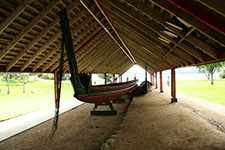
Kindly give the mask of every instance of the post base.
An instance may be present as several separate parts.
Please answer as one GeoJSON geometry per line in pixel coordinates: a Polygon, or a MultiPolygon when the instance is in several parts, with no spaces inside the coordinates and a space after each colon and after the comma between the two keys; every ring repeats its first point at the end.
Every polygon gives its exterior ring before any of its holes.
{"type": "Polygon", "coordinates": [[[164,91],[160,91],[160,93],[164,93],[164,91]]]}
{"type": "Polygon", "coordinates": [[[176,102],[177,102],[177,98],[171,98],[171,103],[176,102]]]}

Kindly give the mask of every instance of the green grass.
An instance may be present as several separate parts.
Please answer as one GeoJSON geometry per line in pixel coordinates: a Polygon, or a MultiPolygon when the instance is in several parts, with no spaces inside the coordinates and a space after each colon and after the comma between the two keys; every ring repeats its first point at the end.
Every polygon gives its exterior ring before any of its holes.
{"type": "MultiPolygon", "coordinates": [[[[25,86],[26,93],[23,93],[23,87],[22,83],[19,82],[11,79],[10,84],[10,94],[7,94],[7,83],[5,82],[0,82],[1,89],[0,96],[0,121],[7,120],[7,119],[22,115],[23,114],[44,108],[49,106],[54,105],[54,85],[53,81],[28,81],[25,86]]],[[[70,82],[66,81],[68,82],[62,82],[61,101],[65,101],[69,99],[73,99],[73,95],[74,93],[70,82]]]]}
{"type": "Polygon", "coordinates": [[[177,81],[177,91],[179,91],[195,97],[205,99],[209,101],[221,104],[225,106],[225,79],[217,79],[215,80],[214,81],[214,85],[212,85],[210,84],[210,80],[199,80],[181,81],[177,81]]]}

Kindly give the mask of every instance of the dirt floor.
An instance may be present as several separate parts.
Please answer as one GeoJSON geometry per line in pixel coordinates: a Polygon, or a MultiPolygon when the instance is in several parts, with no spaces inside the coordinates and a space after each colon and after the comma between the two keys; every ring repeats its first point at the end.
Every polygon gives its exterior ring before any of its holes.
{"type": "MultiPolygon", "coordinates": [[[[170,150],[190,150],[225,150],[225,114],[206,108],[195,103],[182,97],[178,97],[178,103],[170,103],[170,99],[167,92],[160,94],[159,91],[154,89],[152,92],[145,95],[138,94],[136,95],[130,105],[130,100],[126,100],[126,102],[121,104],[114,104],[114,108],[118,110],[118,116],[91,116],[89,111],[93,109],[93,104],[84,104],[68,112],[61,115],[59,121],[59,126],[58,130],[52,139],[49,138],[52,127],[52,119],[35,127],[25,132],[19,134],[0,143],[0,150],[23,150],[27,149],[40,150],[50,149],[83,150],[129,150],[170,150]]],[[[135,93],[139,93],[137,88],[135,93]]],[[[187,97],[193,100],[195,98],[187,97]]]]}

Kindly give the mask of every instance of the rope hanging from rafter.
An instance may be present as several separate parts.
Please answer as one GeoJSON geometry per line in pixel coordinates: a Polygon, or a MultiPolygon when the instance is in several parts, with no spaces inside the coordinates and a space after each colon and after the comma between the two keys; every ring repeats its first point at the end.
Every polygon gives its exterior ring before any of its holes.
{"type": "Polygon", "coordinates": [[[51,137],[53,137],[53,136],[56,131],[58,127],[59,110],[60,104],[61,87],[62,78],[63,70],[63,60],[64,54],[63,56],[64,50],[64,35],[62,35],[62,40],[61,47],[62,51],[61,52],[61,56],[59,64],[60,67],[56,74],[56,78],[57,82],[56,87],[57,85],[56,90],[57,88],[56,94],[57,92],[56,97],[57,95],[55,102],[55,114],[53,122],[52,133],[51,137]]]}

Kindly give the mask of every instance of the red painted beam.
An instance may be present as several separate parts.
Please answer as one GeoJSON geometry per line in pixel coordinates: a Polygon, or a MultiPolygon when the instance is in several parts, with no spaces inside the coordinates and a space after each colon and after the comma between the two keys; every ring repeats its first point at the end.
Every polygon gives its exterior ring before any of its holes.
{"type": "Polygon", "coordinates": [[[224,35],[225,35],[225,21],[219,18],[212,14],[208,11],[198,6],[194,3],[189,0],[167,0],[169,1],[181,9],[185,11],[198,19],[209,26],[218,31],[224,35]]]}

